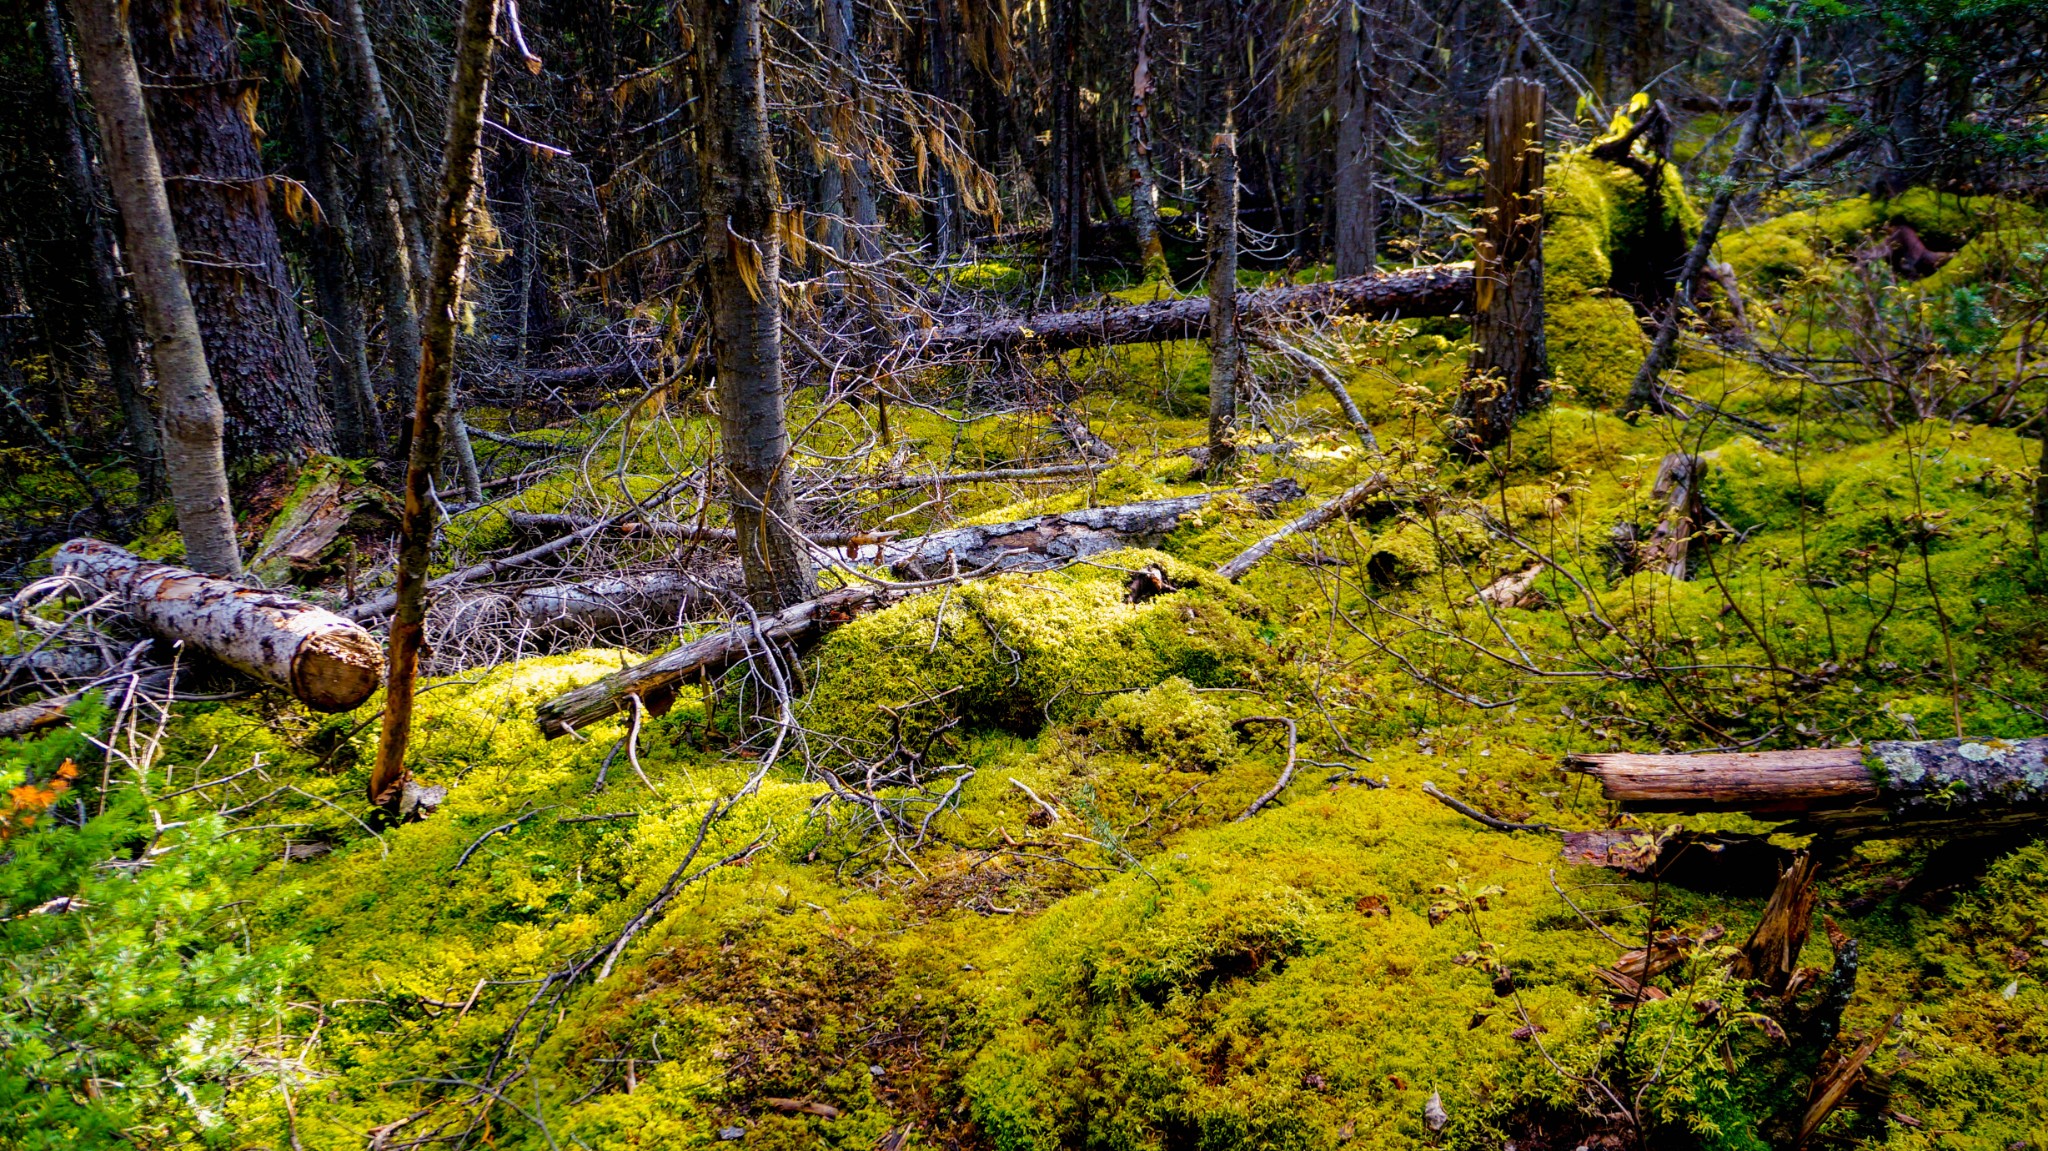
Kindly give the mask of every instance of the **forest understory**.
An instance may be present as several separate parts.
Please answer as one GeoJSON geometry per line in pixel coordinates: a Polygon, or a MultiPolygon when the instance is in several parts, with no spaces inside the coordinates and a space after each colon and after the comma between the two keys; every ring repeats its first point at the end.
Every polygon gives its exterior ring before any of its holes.
{"type": "Polygon", "coordinates": [[[911,4],[510,5],[12,2],[0,51],[0,454],[0,1146],[28,1148],[950,1148],[997,1151],[1343,1148],[2048,1150],[2048,190],[2040,2],[1760,6],[1331,3],[911,4]]]}

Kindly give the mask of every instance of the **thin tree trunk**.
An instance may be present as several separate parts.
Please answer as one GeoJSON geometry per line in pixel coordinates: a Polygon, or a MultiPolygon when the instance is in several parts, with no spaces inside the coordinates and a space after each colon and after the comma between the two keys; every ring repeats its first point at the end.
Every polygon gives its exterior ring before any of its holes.
{"type": "Polygon", "coordinates": [[[86,257],[111,382],[121,405],[143,493],[153,495],[160,490],[162,460],[153,413],[145,390],[135,319],[123,297],[112,231],[100,207],[100,187],[82,129],[72,59],[56,0],[45,0],[42,19],[50,73],[57,94],[64,142],[62,157],[65,179],[83,220],[82,234],[88,247],[86,257]]]}
{"type": "Polygon", "coordinates": [[[233,576],[241,571],[223,455],[223,409],[211,379],[193,302],[181,268],[177,234],[150,130],[142,86],[117,0],[72,0],[80,41],[80,62],[98,117],[108,177],[126,236],[125,248],[156,371],[167,477],[188,566],[208,574],[233,576]]]}
{"type": "Polygon", "coordinates": [[[1050,274],[1057,280],[1066,282],[1077,276],[1080,244],[1086,216],[1080,137],[1078,50],[1080,13],[1078,0],[1051,0],[1051,46],[1053,62],[1051,149],[1051,213],[1052,237],[1049,252],[1050,274]]]}
{"type": "Polygon", "coordinates": [[[1237,290],[1238,241],[1236,137],[1227,116],[1224,129],[1214,137],[1210,170],[1209,251],[1209,348],[1211,356],[1207,461],[1204,475],[1212,482],[1228,474],[1236,452],[1237,386],[1242,350],[1238,331],[1237,290]]]}
{"type": "Polygon", "coordinates": [[[1144,279],[1165,282],[1170,278],[1158,229],[1158,190],[1151,159],[1150,122],[1152,84],[1149,48],[1152,19],[1150,0],[1136,0],[1134,16],[1135,52],[1131,84],[1131,107],[1128,122],[1129,173],[1132,227],[1144,279]]]}
{"type": "Polygon", "coordinates": [[[383,447],[384,431],[371,380],[366,347],[367,340],[356,290],[357,278],[352,265],[353,237],[343,204],[327,117],[328,79],[323,53],[317,48],[301,57],[303,69],[295,92],[296,118],[301,157],[319,211],[311,226],[313,241],[309,255],[315,278],[316,298],[329,352],[333,409],[338,445],[345,454],[354,456],[383,447]]]}
{"type": "MultiPolygon", "coordinates": [[[[846,235],[835,249],[843,256],[870,263],[880,257],[878,208],[873,195],[870,165],[855,141],[835,139],[835,144],[851,153],[850,161],[839,169],[846,235]]],[[[855,11],[852,0],[821,0],[826,45],[836,67],[842,70],[847,123],[852,123],[858,117],[863,100],[863,70],[854,36],[855,11]]]]}
{"type": "Polygon", "coordinates": [[[1674,291],[1664,311],[1647,356],[1631,384],[1623,415],[1631,418],[1645,409],[1662,412],[1665,406],[1658,389],[1659,377],[1675,344],[1682,316],[1690,308],[1695,286],[1705,268],[1720,231],[1759,151],[1772,114],[1779,77],[1789,60],[1795,43],[1794,6],[1781,16],[1765,57],[1751,110],[1692,249],[1688,253],[1674,291]]]}
{"type": "Polygon", "coordinates": [[[1490,95],[1485,123],[1486,168],[1475,274],[1474,353],[1455,408],[1462,425],[1456,439],[1464,451],[1477,453],[1505,441],[1517,416],[1543,402],[1547,362],[1543,302],[1542,223],[1544,86],[1537,82],[1510,76],[1497,82],[1490,95]]]}
{"type": "Polygon", "coordinates": [[[1376,270],[1378,197],[1376,188],[1378,135],[1376,130],[1378,69],[1375,38],[1364,0],[1344,0],[1338,11],[1338,76],[1340,101],[1334,196],[1335,232],[1335,274],[1340,277],[1362,276],[1376,270]]]}
{"type": "Polygon", "coordinates": [[[227,0],[131,0],[129,9],[136,63],[145,77],[151,124],[212,374],[227,415],[227,450],[238,462],[275,456],[290,460],[334,450],[333,430],[301,324],[297,300],[272,213],[269,171],[260,154],[254,120],[256,83],[242,73],[233,19],[227,0]]]}
{"type": "Polygon", "coordinates": [[[479,181],[480,138],[497,17],[497,0],[465,0],[457,37],[435,237],[405,487],[395,588],[396,602],[390,630],[386,701],[377,759],[368,787],[370,803],[383,806],[399,800],[406,779],[405,754],[410,732],[415,683],[424,634],[427,579],[436,508],[430,489],[441,455],[445,427],[452,402],[455,334],[479,181]]]}
{"type": "MultiPolygon", "coordinates": [[[[370,252],[377,275],[385,326],[386,356],[394,395],[402,395],[419,377],[420,333],[413,248],[405,222],[406,203],[411,197],[373,43],[369,35],[360,0],[341,0],[341,8],[362,101],[359,120],[367,145],[363,150],[370,252]]],[[[379,456],[391,451],[390,446],[380,441],[379,456]]]]}
{"type": "Polygon", "coordinates": [[[780,367],[780,294],[779,185],[768,126],[760,0],[692,0],[700,100],[699,161],[704,271],[713,352],[718,368],[716,393],[724,463],[748,598],[757,610],[766,614],[809,599],[815,594],[815,573],[795,531],[797,518],[790,480],[789,442],[780,367]]]}

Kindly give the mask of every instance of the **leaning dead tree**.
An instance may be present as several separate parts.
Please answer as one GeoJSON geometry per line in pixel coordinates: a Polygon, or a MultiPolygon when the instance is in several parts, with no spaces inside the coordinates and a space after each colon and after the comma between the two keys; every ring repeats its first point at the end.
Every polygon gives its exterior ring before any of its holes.
{"type": "Polygon", "coordinates": [[[1671,812],[1735,811],[1796,821],[1800,828],[1838,836],[1935,835],[1962,836],[1995,834],[2048,823],[2048,739],[1947,739],[1928,741],[1880,741],[1861,747],[1689,755],[1581,754],[1568,757],[1567,767],[1592,775],[1624,810],[1671,812]]]}
{"type": "Polygon", "coordinates": [[[376,762],[367,787],[371,804],[384,805],[398,800],[406,775],[404,757],[410,734],[415,683],[425,632],[427,578],[438,507],[432,488],[452,407],[455,333],[480,173],[479,144],[497,16],[497,0],[465,0],[459,29],[432,260],[405,488],[393,618],[389,633],[390,660],[384,716],[376,762]]]}
{"type": "Polygon", "coordinates": [[[122,611],[156,636],[183,644],[289,694],[309,707],[322,712],[350,711],[373,694],[383,668],[383,655],[376,642],[360,625],[300,600],[140,558],[113,544],[78,538],[62,546],[52,558],[53,569],[80,577],[115,596],[122,611]]]}

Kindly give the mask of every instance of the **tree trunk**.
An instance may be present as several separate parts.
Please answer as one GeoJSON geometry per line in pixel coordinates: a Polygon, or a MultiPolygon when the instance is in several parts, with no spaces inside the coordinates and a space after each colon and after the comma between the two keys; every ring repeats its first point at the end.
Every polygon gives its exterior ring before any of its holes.
{"type": "MultiPolygon", "coordinates": [[[[851,153],[846,163],[838,166],[844,217],[844,236],[838,249],[841,256],[868,263],[880,258],[879,216],[872,190],[871,170],[863,151],[854,140],[834,140],[837,145],[851,153]]],[[[855,39],[855,13],[853,0],[820,0],[826,45],[835,67],[841,71],[839,98],[845,100],[845,118],[850,124],[858,117],[865,98],[863,69],[855,39]]]]}
{"type": "MultiPolygon", "coordinates": [[[[1054,354],[1070,350],[1203,338],[1209,330],[1210,302],[1205,296],[1130,306],[1049,313],[992,321],[971,321],[934,329],[915,353],[928,358],[1001,357],[1027,352],[1054,354]]],[[[1243,292],[1236,301],[1240,324],[1288,320],[1311,322],[1348,315],[1382,318],[1452,315],[1470,310],[1476,281],[1470,264],[1419,267],[1380,275],[1243,292]]]]}
{"type": "Polygon", "coordinates": [[[1790,58],[1797,33],[1792,19],[1796,6],[1780,16],[1759,76],[1756,96],[1716,193],[1704,218],[1697,239],[1687,255],[1672,296],[1664,310],[1650,350],[1632,382],[1623,413],[1629,419],[1645,409],[1660,412],[1665,409],[1658,390],[1660,374],[1674,346],[1682,316],[1690,307],[1695,287],[1709,259],[1720,230],[1760,150],[1772,115],[1778,80],[1790,58]]]}
{"type": "Polygon", "coordinates": [[[1212,482],[1228,475],[1236,452],[1237,384],[1243,354],[1238,329],[1237,286],[1237,209],[1238,203],[1236,137],[1227,115],[1224,128],[1213,139],[1210,171],[1208,304],[1210,366],[1209,387],[1208,455],[1204,474],[1212,482]]]}
{"type": "Polygon", "coordinates": [[[369,369],[365,332],[352,259],[354,240],[343,202],[327,115],[330,92],[323,48],[317,43],[312,50],[301,55],[302,69],[295,91],[297,141],[308,184],[316,202],[309,255],[314,274],[318,309],[329,353],[331,398],[338,447],[346,455],[355,456],[382,451],[384,432],[369,369]]]}
{"type": "Polygon", "coordinates": [[[1455,411],[1462,422],[1457,438],[1464,451],[1476,453],[1505,442],[1518,415],[1542,404],[1548,371],[1543,310],[1542,222],[1544,88],[1539,83],[1509,76],[1496,83],[1489,97],[1485,121],[1486,168],[1475,274],[1474,351],[1455,411]]]}
{"type": "Polygon", "coordinates": [[[455,336],[480,170],[480,139],[497,18],[497,0],[465,0],[458,30],[435,233],[405,489],[395,587],[396,603],[389,634],[390,662],[384,715],[377,760],[367,788],[371,804],[383,806],[399,799],[406,777],[404,758],[410,732],[415,681],[424,635],[425,595],[436,509],[430,490],[452,404],[455,336]]]}
{"type": "Polygon", "coordinates": [[[1080,18],[1079,0],[1049,0],[1052,65],[1051,186],[1050,199],[1052,236],[1049,252],[1049,272],[1056,281],[1067,282],[1077,275],[1081,239],[1085,225],[1086,209],[1079,103],[1078,43],[1080,18]]]}
{"type": "Polygon", "coordinates": [[[781,249],[778,222],[779,186],[767,123],[761,0],[692,0],[701,109],[699,157],[704,271],[713,353],[718,365],[716,393],[723,455],[748,598],[759,612],[768,613],[811,598],[816,587],[810,562],[797,536],[780,360],[781,249]]]}
{"type": "Polygon", "coordinates": [[[1802,829],[1838,835],[1993,834],[2048,821],[2048,740],[1947,740],[1873,743],[1865,747],[1687,755],[1578,754],[1567,757],[1567,766],[1599,778],[1609,799],[1632,811],[1740,811],[1766,817],[1795,818],[1802,829]]]}
{"type": "MultiPolygon", "coordinates": [[[[418,381],[420,349],[419,309],[425,301],[416,299],[416,266],[405,220],[411,195],[373,43],[369,35],[360,0],[341,0],[341,8],[361,96],[361,136],[368,141],[363,156],[371,262],[377,273],[385,325],[386,354],[394,395],[401,395],[418,381]]],[[[391,447],[380,444],[377,454],[385,455],[391,447]]]]}
{"type": "Polygon", "coordinates": [[[81,217],[80,233],[86,244],[85,262],[92,281],[95,309],[111,382],[122,409],[142,491],[153,496],[161,490],[161,448],[158,442],[155,417],[145,392],[136,324],[122,293],[112,230],[100,207],[100,186],[81,126],[73,64],[56,0],[47,0],[41,13],[48,65],[57,98],[64,145],[61,156],[64,178],[81,217]]]}
{"type": "Polygon", "coordinates": [[[210,376],[192,298],[181,267],[178,239],[151,134],[142,85],[116,0],[72,0],[72,9],[80,34],[80,62],[96,110],[109,180],[121,218],[136,294],[155,365],[167,479],[188,565],[204,573],[232,576],[239,573],[240,561],[223,455],[223,408],[210,376]]]}
{"type": "Polygon", "coordinates": [[[300,322],[297,301],[272,214],[268,173],[259,151],[254,119],[257,85],[242,73],[232,15],[226,0],[133,0],[129,7],[137,65],[146,77],[150,119],[209,363],[226,413],[227,450],[237,461],[276,456],[291,460],[334,450],[333,431],[300,322]]]}
{"type": "Polygon", "coordinates": [[[1152,18],[1150,0],[1135,0],[1134,23],[1135,52],[1131,84],[1131,105],[1128,122],[1129,177],[1131,202],[1130,218],[1144,280],[1164,283],[1170,280],[1158,226],[1158,190],[1151,155],[1150,107],[1153,88],[1149,49],[1152,18]]]}
{"type": "Polygon", "coordinates": [[[376,641],[358,625],[316,606],[271,592],[201,575],[185,569],[145,561],[110,543],[76,538],[62,546],[51,559],[53,570],[73,572],[119,597],[124,611],[161,638],[181,642],[265,683],[284,690],[309,707],[324,712],[349,711],[362,703],[376,690],[383,663],[376,641]]]}
{"type": "Polygon", "coordinates": [[[1335,273],[1339,278],[1366,275],[1377,269],[1377,108],[1378,64],[1375,31],[1365,4],[1373,0],[1342,0],[1337,11],[1339,112],[1334,198],[1335,232],[1335,273]]]}

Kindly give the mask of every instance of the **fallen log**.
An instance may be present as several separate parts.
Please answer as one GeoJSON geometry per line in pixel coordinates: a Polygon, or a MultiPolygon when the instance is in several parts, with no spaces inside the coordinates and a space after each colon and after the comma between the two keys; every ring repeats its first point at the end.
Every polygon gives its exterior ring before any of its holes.
{"type": "Polygon", "coordinates": [[[536,722],[546,737],[554,738],[626,710],[635,696],[650,714],[664,715],[673,701],[677,684],[699,675],[715,676],[755,652],[776,645],[802,645],[862,612],[906,598],[911,591],[866,585],[838,589],[748,624],[719,631],[673,651],[542,703],[536,711],[536,722]]]}
{"type": "Polygon", "coordinates": [[[120,598],[125,611],[153,634],[185,644],[269,685],[283,689],[314,710],[329,712],[347,711],[361,704],[378,687],[384,664],[381,648],[370,634],[348,620],[301,600],[141,559],[110,542],[76,538],[62,546],[51,559],[54,570],[76,574],[120,598]]]}
{"type": "MultiPolygon", "coordinates": [[[[737,539],[735,529],[665,521],[620,520],[602,520],[569,514],[511,512],[507,518],[519,530],[535,535],[578,532],[590,529],[615,532],[623,536],[688,540],[712,543],[734,543],[737,539]]],[[[815,532],[806,536],[812,543],[830,547],[850,547],[882,543],[900,532],[815,532]]]]}
{"type": "Polygon", "coordinates": [[[1847,836],[1996,834],[2048,820],[2048,739],[2000,740],[1949,739],[1925,741],[1880,741],[1861,747],[1689,755],[1577,754],[1566,757],[1567,768],[1591,774],[1624,810],[1674,812],[1733,811],[1791,819],[1807,831],[1847,836]]]}
{"type": "MultiPolygon", "coordinates": [[[[1055,568],[1093,554],[1157,541],[1223,492],[1217,492],[1045,515],[1011,523],[957,528],[904,542],[879,545],[877,557],[901,577],[916,577],[956,570],[985,574],[1055,568]]],[[[678,684],[701,675],[714,677],[760,650],[787,644],[800,650],[830,629],[862,613],[901,601],[923,588],[861,585],[838,589],[748,624],[729,628],[545,702],[536,711],[536,722],[550,739],[627,710],[635,696],[652,715],[666,713],[678,684]]],[[[1303,494],[1295,481],[1283,479],[1240,493],[1264,511],[1303,494]]]]}
{"type": "MultiPolygon", "coordinates": [[[[1058,513],[992,525],[975,525],[952,528],[911,539],[891,541],[857,553],[860,558],[886,563],[897,578],[922,579],[945,575],[950,569],[1016,571],[1041,570],[1120,548],[1156,544],[1223,492],[1206,493],[1058,513]]],[[[1236,493],[1249,500],[1263,515],[1306,494],[1297,482],[1285,478],[1236,493]]]]}
{"type": "MultiPolygon", "coordinates": [[[[1209,301],[1202,297],[1109,308],[1035,315],[990,322],[967,322],[934,328],[915,352],[929,358],[992,357],[1024,351],[1053,353],[1077,349],[1205,338],[1208,330],[1209,301]]],[[[1470,311],[1475,281],[1471,264],[1448,264],[1312,284],[1288,286],[1238,293],[1238,315],[1247,323],[1278,320],[1310,321],[1345,316],[1380,318],[1438,316],[1470,311]]]]}

